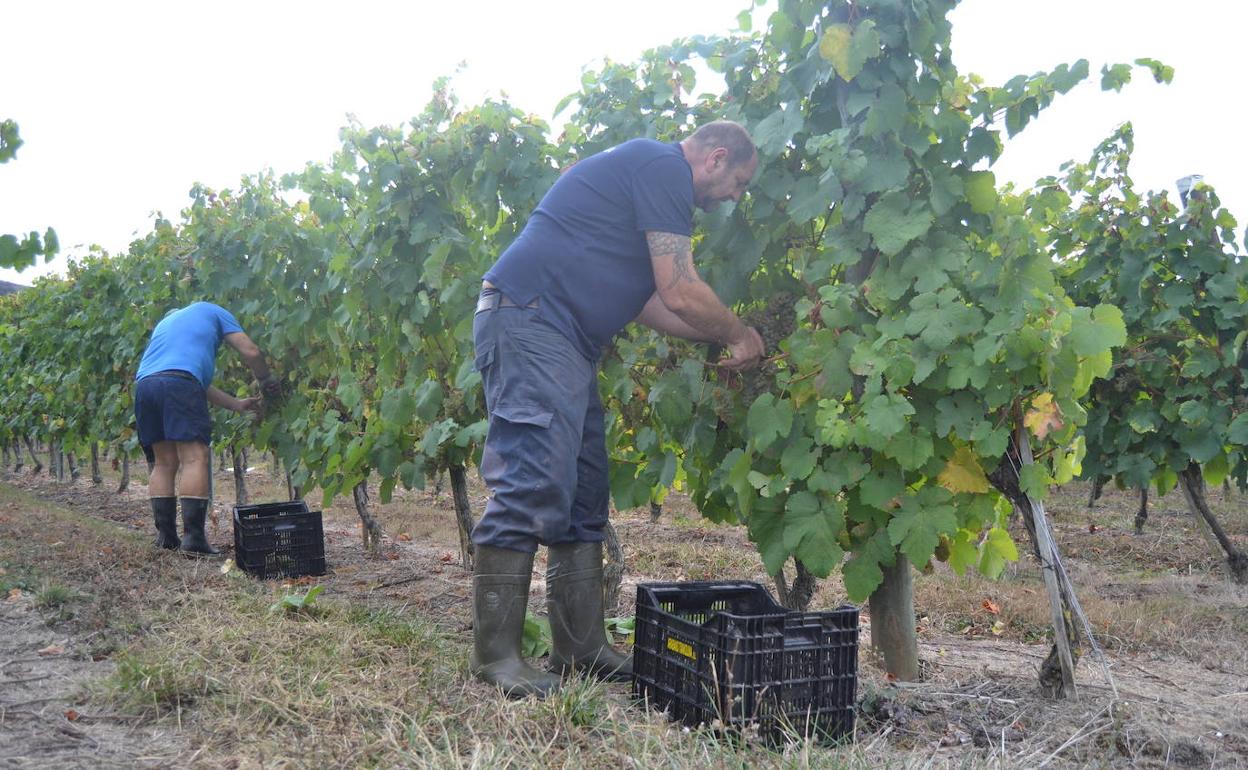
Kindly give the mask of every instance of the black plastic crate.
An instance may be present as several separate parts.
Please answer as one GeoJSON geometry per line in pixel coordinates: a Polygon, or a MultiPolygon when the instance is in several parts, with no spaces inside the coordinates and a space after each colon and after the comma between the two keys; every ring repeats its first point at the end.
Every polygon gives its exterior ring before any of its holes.
{"type": "Polygon", "coordinates": [[[688,725],[718,721],[730,728],[756,726],[764,736],[775,739],[792,733],[836,741],[853,734],[858,636],[858,608],[847,605],[830,612],[792,612],[779,605],[760,584],[749,582],[687,582],[637,586],[633,694],[688,725]]]}
{"type": "Polygon", "coordinates": [[[310,575],[324,575],[326,571],[321,511],[309,511],[303,500],[234,507],[235,562],[239,568],[261,579],[310,575]]]}

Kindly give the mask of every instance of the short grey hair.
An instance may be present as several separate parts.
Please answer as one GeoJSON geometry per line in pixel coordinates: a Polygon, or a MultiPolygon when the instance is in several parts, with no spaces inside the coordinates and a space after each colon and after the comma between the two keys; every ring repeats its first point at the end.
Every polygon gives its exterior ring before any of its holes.
{"type": "Polygon", "coordinates": [[[730,166],[736,167],[749,162],[756,157],[757,151],[751,136],[745,128],[736,122],[728,120],[718,120],[701,126],[689,137],[689,141],[703,151],[708,152],[718,147],[724,147],[728,152],[727,159],[730,166]]]}

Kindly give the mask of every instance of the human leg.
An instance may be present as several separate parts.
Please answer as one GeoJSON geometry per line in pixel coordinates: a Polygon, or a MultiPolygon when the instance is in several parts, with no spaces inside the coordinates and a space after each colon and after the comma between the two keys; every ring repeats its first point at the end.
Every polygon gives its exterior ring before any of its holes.
{"type": "Polygon", "coordinates": [[[515,309],[479,312],[474,325],[478,369],[482,374],[490,422],[480,473],[493,494],[472,536],[477,549],[474,579],[474,645],[470,665],[473,674],[515,696],[544,695],[558,687],[559,678],[531,667],[519,654],[534,553],[538,544],[566,533],[570,521],[585,396],[593,381],[593,368],[556,330],[538,321],[529,310],[515,309]]]}
{"type": "Polygon", "coordinates": [[[208,444],[198,441],[177,441],[176,445],[179,463],[182,470],[180,501],[184,532],[180,545],[182,551],[217,556],[220,552],[206,540],[205,523],[209,501],[208,497],[211,456],[208,444]]]}
{"type": "Polygon", "coordinates": [[[151,476],[149,482],[149,496],[157,532],[155,544],[161,548],[173,550],[179,548],[179,539],[177,533],[177,500],[175,492],[175,481],[179,466],[179,460],[175,441],[158,441],[151,446],[153,458],[151,465],[151,476]]]}
{"type": "Polygon", "coordinates": [[[547,603],[552,633],[551,669],[563,674],[584,670],[601,679],[620,681],[630,679],[632,672],[631,659],[615,651],[610,645],[604,626],[603,531],[608,520],[609,490],[603,409],[595,389],[588,400],[578,461],[577,486],[572,511],[572,523],[565,541],[550,544],[547,574],[547,603]]]}

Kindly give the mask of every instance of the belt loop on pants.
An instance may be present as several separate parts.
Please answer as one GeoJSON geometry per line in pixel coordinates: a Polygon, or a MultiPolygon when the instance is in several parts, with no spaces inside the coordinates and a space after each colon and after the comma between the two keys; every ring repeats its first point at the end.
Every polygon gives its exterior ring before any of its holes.
{"type": "MultiPolygon", "coordinates": [[[[499,307],[517,307],[519,306],[496,289],[486,289],[480,293],[476,307],[476,312],[480,312],[484,311],[497,309],[499,307]]],[[[540,301],[536,298],[524,306],[526,308],[537,308],[540,301]]]]}

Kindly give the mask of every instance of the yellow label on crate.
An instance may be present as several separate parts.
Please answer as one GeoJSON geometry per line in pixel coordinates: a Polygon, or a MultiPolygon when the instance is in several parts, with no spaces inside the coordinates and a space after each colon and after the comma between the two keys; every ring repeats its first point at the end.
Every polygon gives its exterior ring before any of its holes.
{"type": "Polygon", "coordinates": [[[691,645],[669,636],[666,645],[668,649],[696,661],[696,655],[691,645]]]}

